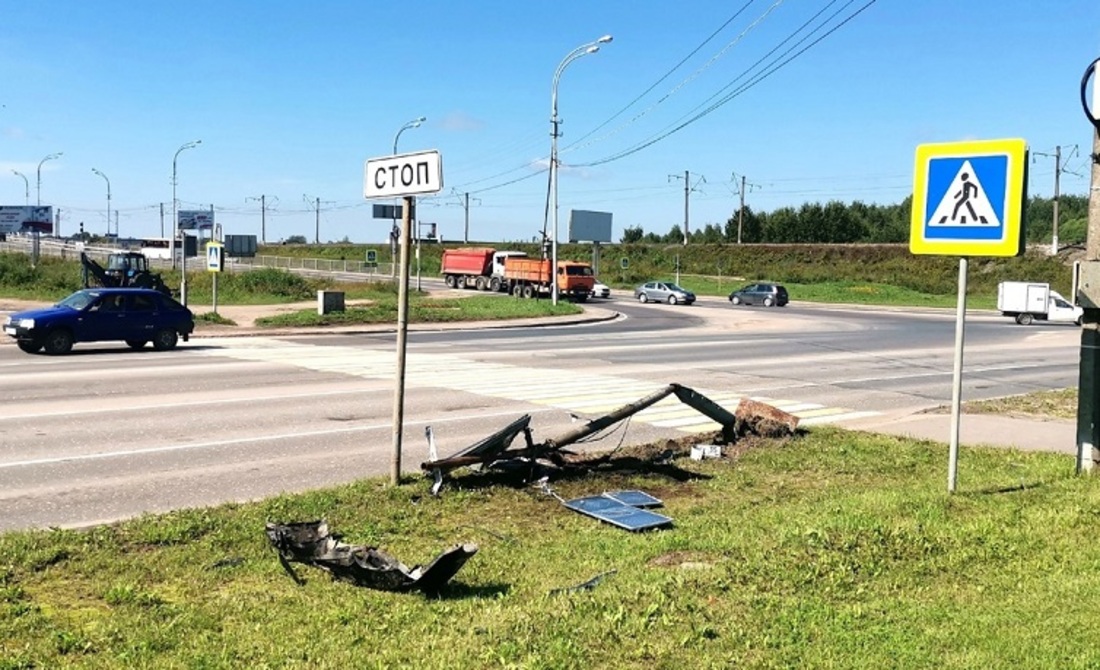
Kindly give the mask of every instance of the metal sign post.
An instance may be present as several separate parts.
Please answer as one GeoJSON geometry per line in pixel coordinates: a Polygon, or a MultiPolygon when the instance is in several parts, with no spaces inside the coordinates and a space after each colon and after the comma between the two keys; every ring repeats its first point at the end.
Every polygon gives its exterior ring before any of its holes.
{"type": "Polygon", "coordinates": [[[397,344],[396,375],[393,414],[393,443],[390,478],[392,484],[399,485],[401,478],[401,463],[408,315],[409,268],[409,253],[413,204],[413,196],[417,194],[439,192],[443,185],[442,160],[437,150],[390,156],[367,160],[364,172],[364,197],[368,199],[377,198],[390,198],[400,196],[404,198],[400,236],[400,253],[398,287],[397,344]]]}
{"type": "Polygon", "coordinates": [[[1023,139],[998,140],[919,145],[916,152],[910,243],[911,254],[960,255],[959,268],[952,397],[952,411],[947,486],[949,493],[956,490],[960,428],[968,256],[1016,256],[1023,253],[1024,235],[1022,214],[1026,200],[1027,145],[1023,139]]]}

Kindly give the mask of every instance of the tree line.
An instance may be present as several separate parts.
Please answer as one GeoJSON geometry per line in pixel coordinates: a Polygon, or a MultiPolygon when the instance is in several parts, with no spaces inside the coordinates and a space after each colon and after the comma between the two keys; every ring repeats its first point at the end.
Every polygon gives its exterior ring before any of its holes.
{"type": "MultiPolygon", "coordinates": [[[[867,204],[857,200],[847,204],[837,201],[804,204],[799,207],[782,207],[770,212],[754,212],[750,206],[735,210],[724,225],[709,223],[697,230],[689,230],[689,241],[699,243],[767,243],[778,244],[809,243],[905,243],[910,238],[911,195],[900,203],[889,205],[867,204]]],[[[1059,198],[1058,238],[1060,246],[1084,244],[1087,228],[1088,197],[1080,195],[1064,195],[1059,198]]],[[[1052,241],[1054,199],[1035,196],[1029,199],[1025,208],[1025,236],[1029,243],[1048,243],[1052,241]]],[[[640,225],[625,228],[621,243],[677,244],[684,241],[683,227],[675,223],[667,233],[645,232],[640,225]]]]}

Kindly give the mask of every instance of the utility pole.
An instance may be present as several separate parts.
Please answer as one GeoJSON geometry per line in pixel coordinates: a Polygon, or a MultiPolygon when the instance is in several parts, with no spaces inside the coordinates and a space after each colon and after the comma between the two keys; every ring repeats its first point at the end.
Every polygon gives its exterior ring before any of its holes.
{"type": "MultiPolygon", "coordinates": [[[[463,243],[469,243],[469,212],[471,197],[469,192],[467,192],[460,194],[453,188],[451,194],[459,198],[459,202],[458,204],[464,208],[464,228],[463,243]]],[[[481,199],[474,197],[473,199],[476,204],[481,204],[481,199]]]]}
{"type": "MultiPolygon", "coordinates": [[[[1062,159],[1061,145],[1058,145],[1053,155],[1048,153],[1039,152],[1035,152],[1035,156],[1055,157],[1054,186],[1052,208],[1052,234],[1051,255],[1057,255],[1059,246],[1058,241],[1059,213],[1060,185],[1060,175],[1065,169],[1065,164],[1062,159]]],[[[1078,149],[1075,144],[1072,151],[1066,158],[1067,161],[1075,156],[1078,149]]]]}
{"type": "MultiPolygon", "coordinates": [[[[685,171],[683,176],[670,174],[668,178],[670,182],[675,179],[684,179],[684,215],[683,238],[683,245],[687,246],[689,239],[689,199],[690,193],[696,189],[691,184],[689,171],[685,171]]],[[[706,183],[705,177],[699,174],[699,178],[695,185],[697,186],[702,183],[706,183]]]]}
{"type": "Polygon", "coordinates": [[[160,203],[160,236],[162,239],[165,235],[164,228],[164,203],[160,203]]]}
{"type": "MultiPolygon", "coordinates": [[[[745,204],[746,189],[756,188],[754,184],[750,184],[746,182],[746,176],[740,175],[740,185],[738,189],[740,200],[740,204],[738,212],[738,221],[737,238],[736,242],[740,245],[742,241],[743,219],[745,204]]],[[[733,172],[732,176],[736,184],[737,174],[733,172]]]]}
{"type": "Polygon", "coordinates": [[[1100,57],[1088,66],[1081,82],[1081,102],[1087,117],[1094,129],[1091,157],[1091,169],[1085,259],[1080,266],[1077,299],[1083,308],[1080,354],[1077,423],[1077,473],[1091,475],[1100,459],[1100,259],[1100,57]],[[1085,90],[1090,77],[1094,77],[1091,110],[1085,90]]]}
{"type": "MultiPolygon", "coordinates": [[[[260,238],[261,244],[266,244],[266,196],[262,194],[260,197],[247,197],[245,201],[259,201],[261,205],[261,231],[260,238]]],[[[278,201],[278,196],[273,196],[274,201],[278,201]]]]}
{"type": "MultiPolygon", "coordinates": [[[[320,245],[319,226],[320,206],[322,202],[319,197],[312,199],[307,195],[303,194],[303,199],[306,204],[315,207],[315,243],[320,245]]],[[[333,201],[325,201],[326,204],[331,204],[333,201]]]]}

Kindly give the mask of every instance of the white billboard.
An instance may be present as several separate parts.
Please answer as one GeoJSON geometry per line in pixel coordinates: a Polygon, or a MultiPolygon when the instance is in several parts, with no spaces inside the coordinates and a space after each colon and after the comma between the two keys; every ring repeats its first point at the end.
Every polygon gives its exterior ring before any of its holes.
{"type": "Polygon", "coordinates": [[[0,234],[32,232],[36,230],[41,233],[51,234],[53,230],[53,217],[52,206],[0,206],[0,234]]]}
{"type": "Polygon", "coordinates": [[[212,210],[179,210],[177,213],[177,228],[183,230],[212,230],[214,226],[214,214],[212,210]]]}
{"type": "Polygon", "coordinates": [[[582,210],[571,210],[570,215],[568,239],[572,242],[595,242],[608,243],[612,242],[612,214],[608,212],[601,212],[582,210]]]}

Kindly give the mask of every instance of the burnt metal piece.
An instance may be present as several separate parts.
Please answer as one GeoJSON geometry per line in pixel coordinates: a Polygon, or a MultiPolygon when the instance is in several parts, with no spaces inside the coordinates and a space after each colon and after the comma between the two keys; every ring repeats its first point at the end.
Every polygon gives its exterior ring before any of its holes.
{"type": "Polygon", "coordinates": [[[417,590],[430,594],[439,592],[446,584],[478,550],[477,544],[457,545],[443,552],[427,565],[409,568],[391,555],[376,548],[363,545],[350,545],[341,541],[342,536],[330,533],[328,525],[324,520],[284,524],[266,523],[265,532],[272,546],[277,550],[281,564],[298,584],[304,584],[293,569],[289,562],[308,564],[327,571],[336,579],[375,589],[398,592],[417,590]]]}

